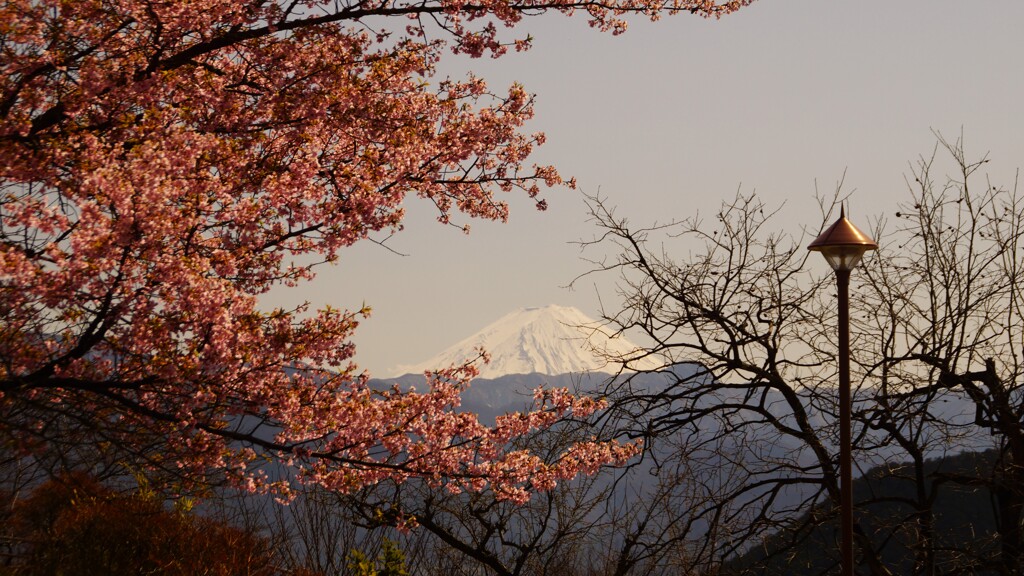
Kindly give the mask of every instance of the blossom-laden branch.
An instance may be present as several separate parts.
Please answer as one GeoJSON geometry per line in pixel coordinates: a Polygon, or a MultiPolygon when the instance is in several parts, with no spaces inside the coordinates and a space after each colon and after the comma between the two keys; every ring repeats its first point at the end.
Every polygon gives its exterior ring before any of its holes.
{"type": "Polygon", "coordinates": [[[526,16],[551,11],[586,13],[594,27],[621,33],[628,13],[650,16],[685,11],[716,18],[752,1],[658,0],[556,1],[334,1],[76,2],[14,0],[0,6],[0,398],[0,431],[4,445],[35,456],[46,452],[105,454],[196,482],[216,472],[249,489],[272,488],[275,482],[259,475],[261,462],[282,460],[295,466],[297,477],[343,491],[385,479],[428,478],[457,490],[490,487],[503,497],[522,502],[526,486],[538,488],[629,456],[635,447],[595,442],[577,445],[552,461],[506,448],[513,436],[595,410],[598,405],[557,392],[543,392],[533,413],[508,416],[489,428],[454,409],[472,370],[439,374],[427,394],[372,391],[353,363],[352,331],[369,310],[260,309],[257,297],[278,285],[292,286],[315,277],[315,262],[334,262],[340,250],[372,235],[400,230],[405,199],[418,196],[436,205],[441,223],[456,214],[504,221],[509,210],[498,194],[522,192],[544,208],[540,187],[567,184],[554,168],[526,163],[543,136],[520,131],[533,112],[532,97],[518,84],[498,95],[480,78],[434,80],[435,66],[446,48],[472,56],[529,48],[529,39],[503,39],[498,32],[526,16]]]}

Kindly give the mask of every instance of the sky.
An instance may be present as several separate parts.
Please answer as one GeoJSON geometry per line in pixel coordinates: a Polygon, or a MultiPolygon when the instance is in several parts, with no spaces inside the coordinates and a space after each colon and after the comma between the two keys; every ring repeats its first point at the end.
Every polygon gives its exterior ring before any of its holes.
{"type": "Polygon", "coordinates": [[[470,235],[437,223],[429,203],[409,199],[405,229],[382,246],[367,241],[343,251],[337,265],[321,268],[314,283],[268,295],[269,305],[294,305],[296,300],[354,310],[367,303],[374,312],[355,332],[356,363],[375,376],[390,376],[394,366],[421,362],[517,308],[554,304],[575,306],[593,318],[619,304],[612,277],[568,283],[589,269],[576,243],[598,233],[588,216],[582,194],[599,195],[637,226],[712,214],[739,191],[754,192],[770,206],[783,206],[775,225],[797,236],[805,226],[817,231],[821,223],[815,193],[830,194],[842,179],[852,221],[865,230],[910,197],[905,180],[913,162],[934,152],[937,131],[951,140],[963,136],[969,157],[989,156],[992,181],[1010,187],[1024,159],[1024,1],[889,0],[885,1],[762,0],[717,22],[679,14],[654,23],[636,20],[618,37],[588,28],[585,18],[554,15],[524,19],[515,31],[533,35],[533,49],[496,59],[451,58],[442,64],[441,76],[472,70],[498,91],[517,81],[536,96],[535,117],[525,130],[546,132],[547,142],[532,158],[578,180],[580,190],[548,189],[544,194],[550,209],[539,213],[523,195],[506,197],[512,210],[508,224],[458,219],[473,226],[470,235]]]}

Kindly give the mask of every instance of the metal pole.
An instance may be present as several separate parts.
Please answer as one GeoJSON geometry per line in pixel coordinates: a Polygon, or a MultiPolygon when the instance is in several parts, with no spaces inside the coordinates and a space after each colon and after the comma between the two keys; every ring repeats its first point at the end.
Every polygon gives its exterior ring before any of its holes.
{"type": "Polygon", "coordinates": [[[838,323],[839,363],[840,458],[841,534],[841,576],[854,576],[852,469],[851,428],[851,404],[849,328],[849,270],[836,270],[839,305],[838,323]]]}

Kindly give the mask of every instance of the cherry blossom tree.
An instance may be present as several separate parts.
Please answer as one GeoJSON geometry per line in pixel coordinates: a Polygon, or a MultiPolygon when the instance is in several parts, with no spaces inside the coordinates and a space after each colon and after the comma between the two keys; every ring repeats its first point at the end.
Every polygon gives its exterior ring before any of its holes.
{"type": "Polygon", "coordinates": [[[567,184],[555,169],[526,161],[543,136],[520,131],[533,112],[531,96],[518,84],[499,94],[474,75],[458,80],[435,78],[435,66],[446,50],[476,57],[529,48],[529,36],[505,38],[502,33],[530,14],[583,12],[595,28],[620,33],[630,13],[653,18],[682,11],[718,18],[753,0],[552,0],[482,0],[288,1],[284,0],[102,1],[11,0],[0,5],[0,428],[4,450],[19,455],[86,453],[191,482],[216,472],[240,487],[287,490],[287,485],[260,475],[259,462],[290,463],[300,479],[342,492],[379,481],[420,476],[455,490],[490,487],[503,497],[522,502],[529,486],[539,488],[633,454],[630,446],[590,441],[572,446],[554,463],[506,447],[511,438],[571,413],[583,417],[601,405],[560,391],[538,391],[536,411],[504,417],[491,428],[453,410],[474,368],[452,367],[436,373],[428,392],[374,392],[352,362],[352,332],[369,310],[261,309],[257,298],[276,285],[294,286],[314,278],[317,263],[334,262],[340,250],[362,239],[400,229],[408,196],[432,202],[443,224],[455,214],[504,221],[508,207],[498,194],[523,192],[543,210],[540,187],[567,184]]]}

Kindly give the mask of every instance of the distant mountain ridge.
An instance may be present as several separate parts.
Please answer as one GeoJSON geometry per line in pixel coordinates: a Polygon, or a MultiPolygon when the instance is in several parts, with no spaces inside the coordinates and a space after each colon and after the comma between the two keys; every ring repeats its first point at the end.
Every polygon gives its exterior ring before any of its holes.
{"type": "MultiPolygon", "coordinates": [[[[613,337],[598,323],[576,308],[555,305],[540,307],[524,308],[511,312],[424,362],[411,365],[400,365],[391,371],[392,377],[414,374],[460,364],[473,359],[481,347],[491,355],[490,364],[480,365],[480,377],[492,379],[512,374],[538,374],[553,375],[594,372],[615,373],[620,366],[607,358],[634,358],[641,349],[621,336],[613,337]]],[[[656,369],[662,365],[653,358],[641,358],[628,363],[631,370],[656,369]]]]}

